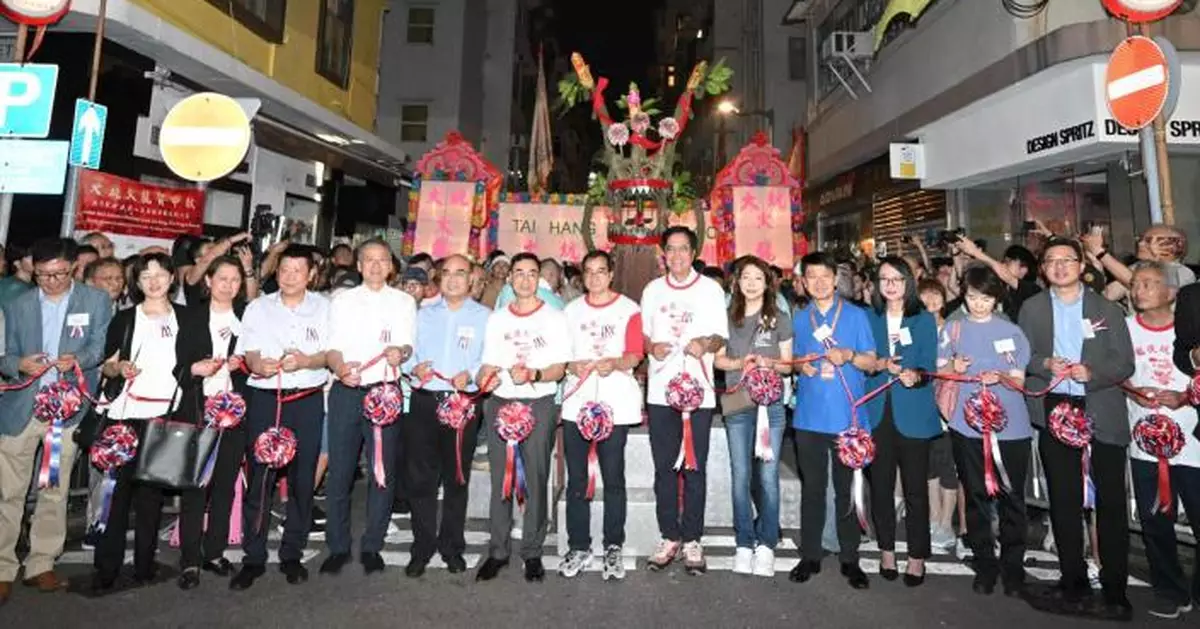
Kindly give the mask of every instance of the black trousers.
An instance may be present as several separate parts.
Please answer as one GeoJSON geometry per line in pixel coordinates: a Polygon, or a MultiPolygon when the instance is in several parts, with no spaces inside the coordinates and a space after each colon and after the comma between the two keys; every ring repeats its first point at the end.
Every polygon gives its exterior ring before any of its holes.
{"type": "Polygon", "coordinates": [[[843,563],[858,563],[861,532],[852,503],[852,490],[853,470],[843,465],[836,455],[836,435],[800,430],[795,430],[794,435],[803,489],[801,497],[801,555],[804,560],[819,562],[823,556],[822,535],[826,514],[826,492],[829,481],[828,472],[832,469],[836,526],[840,549],[839,560],[843,563]]]}
{"type": "MultiPolygon", "coordinates": [[[[1079,595],[1090,591],[1084,554],[1083,511],[1082,451],[1062,444],[1047,429],[1040,432],[1038,446],[1047,482],[1051,521],[1060,560],[1063,586],[1072,594],[1079,595]]],[[[1091,472],[1096,490],[1096,506],[1095,513],[1101,569],[1100,581],[1105,594],[1125,596],[1128,580],[1129,534],[1125,484],[1125,467],[1128,456],[1126,448],[1094,441],[1091,445],[1091,472]]],[[[1082,399],[1050,394],[1045,401],[1047,413],[1063,400],[1082,403],[1082,399]]]]}
{"type": "MultiPolygon", "coordinates": [[[[591,443],[583,438],[575,421],[563,421],[563,439],[568,479],[567,490],[566,513],[569,549],[591,551],[591,503],[586,497],[588,478],[588,455],[591,443]]],[[[596,444],[602,482],[603,512],[603,546],[624,546],[627,503],[625,480],[625,450],[629,426],[617,424],[609,438],[596,444]]]]}
{"type": "Polygon", "coordinates": [[[427,562],[437,551],[443,558],[462,557],[466,547],[464,533],[472,459],[477,440],[481,404],[476,404],[476,414],[463,429],[461,449],[463,484],[457,481],[456,432],[440,424],[436,415],[437,406],[449,393],[414,390],[410,409],[401,426],[401,445],[408,450],[404,456],[406,466],[402,471],[411,509],[413,536],[412,556],[414,561],[427,562]],[[437,495],[439,487],[443,488],[442,515],[439,527],[437,495]]]}
{"type": "Polygon", "coordinates": [[[1026,547],[1027,517],[1024,494],[1031,454],[1031,439],[999,441],[999,447],[1005,470],[1011,482],[1011,488],[993,498],[988,496],[985,481],[983,440],[965,436],[951,431],[954,461],[965,496],[966,534],[967,543],[974,553],[976,572],[993,576],[1000,575],[1007,584],[1020,585],[1024,580],[1023,560],[1026,547]],[[997,562],[988,504],[993,501],[999,517],[1001,556],[997,562]]]}
{"type": "Polygon", "coordinates": [[[1200,569],[1193,560],[1192,577],[1189,582],[1180,563],[1177,536],[1174,528],[1181,503],[1187,515],[1194,538],[1200,539],[1200,468],[1171,464],[1169,471],[1173,501],[1170,514],[1155,511],[1154,507],[1157,500],[1158,465],[1133,458],[1131,462],[1132,479],[1150,574],[1151,584],[1157,596],[1182,606],[1193,600],[1200,601],[1200,569]]]}
{"type": "Polygon", "coordinates": [[[284,531],[278,555],[281,561],[299,561],[306,546],[311,526],[316,463],[320,452],[324,402],[320,390],[283,406],[281,424],[294,432],[298,442],[296,455],[287,466],[277,470],[262,465],[254,458],[253,445],[257,437],[275,424],[276,395],[273,390],[251,389],[247,402],[247,459],[250,472],[243,507],[243,565],[264,566],[268,560],[267,539],[276,484],[279,474],[286,474],[288,497],[284,531]]]}
{"type": "Polygon", "coordinates": [[[682,414],[668,406],[648,405],[650,442],[655,468],[655,492],[657,519],[661,535],[665,540],[686,542],[699,541],[703,533],[706,502],[706,471],[709,448],[713,409],[698,409],[691,414],[697,470],[673,469],[679,454],[683,436],[682,414]],[[683,486],[683,506],[681,515],[679,505],[680,482],[683,486]]]}
{"type": "Polygon", "coordinates": [[[928,480],[930,440],[904,437],[896,428],[889,394],[887,394],[882,422],[873,432],[877,453],[867,471],[871,485],[871,507],[879,548],[883,551],[895,551],[897,519],[893,498],[898,468],[903,486],[903,495],[906,505],[905,523],[909,558],[926,559],[931,555],[928,480]]]}
{"type": "MultiPolygon", "coordinates": [[[[116,578],[124,561],[130,510],[134,511],[134,566],[136,575],[145,578],[152,578],[155,568],[155,560],[162,509],[165,497],[163,488],[134,480],[137,464],[135,460],[119,468],[107,521],[107,527],[94,551],[94,568],[101,577],[107,580],[116,578]]],[[[140,442],[144,439],[147,421],[143,419],[124,422],[134,430],[140,442]]]]}
{"type": "Polygon", "coordinates": [[[240,425],[236,428],[222,432],[210,484],[205,488],[184,491],[181,495],[181,510],[179,524],[181,559],[181,568],[198,567],[202,562],[221,558],[228,545],[230,518],[237,479],[246,454],[246,425],[240,425]],[[208,517],[206,526],[205,519],[206,512],[208,517]]]}

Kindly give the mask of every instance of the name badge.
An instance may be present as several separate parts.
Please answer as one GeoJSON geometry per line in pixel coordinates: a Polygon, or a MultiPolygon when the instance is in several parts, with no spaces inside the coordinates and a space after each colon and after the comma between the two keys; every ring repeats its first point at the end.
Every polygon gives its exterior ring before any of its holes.
{"type": "Polygon", "coordinates": [[[994,348],[997,353],[1000,354],[1012,353],[1016,351],[1015,341],[1011,338],[1007,338],[994,341],[994,348]]]}
{"type": "Polygon", "coordinates": [[[89,313],[77,313],[75,314],[68,314],[66,321],[67,326],[73,327],[82,326],[88,326],[90,321],[89,313]]]}
{"type": "Polygon", "coordinates": [[[833,365],[827,361],[823,361],[820,370],[820,377],[824,380],[832,380],[835,375],[835,369],[833,365]]]}
{"type": "Polygon", "coordinates": [[[474,328],[467,326],[458,327],[456,335],[461,339],[471,340],[475,337],[475,332],[474,328]]]}
{"type": "Polygon", "coordinates": [[[833,332],[831,328],[827,324],[823,324],[813,332],[812,336],[818,343],[823,343],[832,336],[833,332]]]}
{"type": "Polygon", "coordinates": [[[1082,321],[1082,335],[1084,339],[1094,339],[1096,335],[1096,331],[1094,325],[1090,319],[1084,318],[1082,321]]]}
{"type": "Polygon", "coordinates": [[[902,346],[908,346],[912,344],[912,338],[910,330],[907,328],[900,328],[898,334],[899,344],[902,346]]]}

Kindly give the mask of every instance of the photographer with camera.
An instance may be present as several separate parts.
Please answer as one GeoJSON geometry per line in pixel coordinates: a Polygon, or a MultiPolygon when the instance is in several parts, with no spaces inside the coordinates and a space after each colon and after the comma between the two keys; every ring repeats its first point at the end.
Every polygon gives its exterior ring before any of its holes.
{"type": "Polygon", "coordinates": [[[959,253],[991,268],[1010,289],[1003,305],[1004,310],[1010,319],[1015,320],[1023,303],[1029,298],[1042,291],[1036,280],[1037,259],[1030,250],[1020,245],[1011,245],[1005,251],[1000,262],[991,257],[976,243],[960,233],[953,245],[959,253]]]}
{"type": "Polygon", "coordinates": [[[188,306],[206,301],[207,293],[204,280],[209,269],[213,262],[227,255],[234,255],[242,265],[246,282],[246,300],[252,300],[259,295],[259,283],[253,267],[253,255],[249,246],[250,232],[240,232],[218,240],[202,248],[200,254],[184,275],[184,292],[188,306]]]}

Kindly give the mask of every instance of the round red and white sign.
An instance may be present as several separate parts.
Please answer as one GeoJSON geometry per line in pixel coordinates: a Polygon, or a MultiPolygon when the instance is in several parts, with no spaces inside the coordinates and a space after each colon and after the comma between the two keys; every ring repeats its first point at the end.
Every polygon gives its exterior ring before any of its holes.
{"type": "Polygon", "coordinates": [[[0,13],[14,22],[32,26],[44,26],[58,21],[68,12],[71,0],[0,0],[0,13]]]}
{"type": "Polygon", "coordinates": [[[1167,17],[1182,4],[1182,0],[1101,0],[1107,11],[1118,18],[1133,23],[1151,22],[1167,17]]]}
{"type": "Polygon", "coordinates": [[[1161,47],[1152,39],[1140,36],[1132,36],[1121,42],[1111,56],[1105,72],[1106,100],[1114,119],[1125,128],[1133,130],[1141,128],[1154,121],[1164,106],[1169,90],[1169,74],[1168,62],[1161,47]]]}

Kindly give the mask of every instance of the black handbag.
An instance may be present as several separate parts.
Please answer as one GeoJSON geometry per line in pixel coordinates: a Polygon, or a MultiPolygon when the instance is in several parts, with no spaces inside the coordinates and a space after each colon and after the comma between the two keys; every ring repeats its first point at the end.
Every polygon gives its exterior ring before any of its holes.
{"type": "Polygon", "coordinates": [[[165,418],[146,420],[146,429],[139,448],[135,477],[137,481],[179,490],[200,488],[204,479],[205,467],[217,444],[219,433],[217,429],[190,422],[173,421],[165,418]]]}

